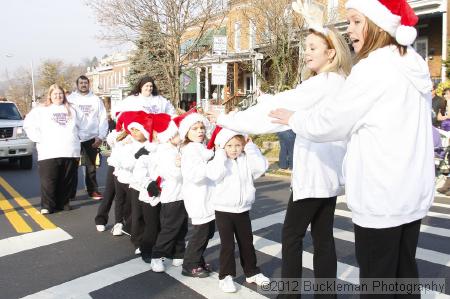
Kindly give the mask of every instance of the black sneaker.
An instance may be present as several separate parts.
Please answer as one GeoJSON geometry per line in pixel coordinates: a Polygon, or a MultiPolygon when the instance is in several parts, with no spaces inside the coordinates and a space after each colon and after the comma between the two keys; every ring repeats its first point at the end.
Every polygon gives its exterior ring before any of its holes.
{"type": "Polygon", "coordinates": [[[149,263],[150,264],[152,260],[152,257],[147,255],[141,255],[142,260],[146,263],[149,263]]]}
{"type": "Polygon", "coordinates": [[[200,267],[193,269],[190,271],[184,268],[182,270],[182,275],[190,277],[199,278],[205,278],[209,276],[209,274],[203,267],[200,267]]]}

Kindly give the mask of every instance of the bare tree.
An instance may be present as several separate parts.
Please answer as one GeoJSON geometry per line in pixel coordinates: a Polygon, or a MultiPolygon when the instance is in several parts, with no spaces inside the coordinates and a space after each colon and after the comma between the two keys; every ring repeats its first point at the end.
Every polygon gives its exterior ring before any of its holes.
{"type": "Polygon", "coordinates": [[[199,46],[207,31],[217,26],[215,22],[222,13],[222,1],[218,0],[94,0],[87,3],[95,12],[99,22],[109,30],[101,36],[104,40],[119,42],[126,42],[131,41],[142,47],[144,51],[138,51],[137,54],[145,56],[135,60],[150,59],[151,69],[161,76],[158,81],[163,81],[168,90],[168,96],[173,102],[175,106],[179,106],[180,96],[180,76],[182,67],[187,63],[187,59],[193,53],[199,51],[199,46]]]}
{"type": "Polygon", "coordinates": [[[32,89],[31,74],[28,69],[22,68],[18,68],[9,79],[7,83],[7,88],[5,94],[7,99],[16,103],[18,107],[22,114],[28,113],[31,108],[32,94],[32,89]]]}
{"type": "Polygon", "coordinates": [[[292,0],[249,0],[249,4],[245,10],[244,15],[256,28],[256,39],[258,46],[258,51],[264,53],[265,59],[263,63],[265,67],[268,71],[266,75],[262,77],[262,89],[274,89],[271,91],[278,92],[293,87],[298,83],[301,69],[301,63],[299,46],[301,46],[302,37],[299,30],[303,25],[303,21],[297,16],[292,14],[292,10],[291,6],[292,0]]]}

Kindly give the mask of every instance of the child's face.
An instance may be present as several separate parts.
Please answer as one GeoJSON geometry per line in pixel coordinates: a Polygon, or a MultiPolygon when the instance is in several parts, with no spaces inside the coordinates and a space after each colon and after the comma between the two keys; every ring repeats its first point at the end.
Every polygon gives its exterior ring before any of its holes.
{"type": "Polygon", "coordinates": [[[305,62],[307,67],[312,71],[318,74],[326,67],[333,58],[335,54],[335,49],[329,49],[326,41],[321,37],[315,34],[310,33],[306,38],[305,45],[306,43],[305,58],[305,62]]]}
{"type": "Polygon", "coordinates": [[[192,141],[193,142],[203,142],[205,138],[205,132],[206,132],[204,124],[202,122],[198,122],[193,125],[190,128],[187,134],[188,139],[192,141]]]}
{"type": "Polygon", "coordinates": [[[235,137],[233,137],[227,142],[224,148],[226,154],[229,159],[236,159],[243,151],[244,146],[239,138],[235,137]]]}
{"type": "Polygon", "coordinates": [[[347,19],[349,23],[347,30],[348,35],[352,43],[355,53],[359,53],[362,48],[364,44],[364,40],[366,27],[366,17],[358,11],[354,9],[347,9],[347,19]]]}
{"type": "Polygon", "coordinates": [[[130,134],[136,141],[141,142],[145,142],[147,140],[143,133],[139,130],[135,128],[131,128],[130,130],[130,134]]]}

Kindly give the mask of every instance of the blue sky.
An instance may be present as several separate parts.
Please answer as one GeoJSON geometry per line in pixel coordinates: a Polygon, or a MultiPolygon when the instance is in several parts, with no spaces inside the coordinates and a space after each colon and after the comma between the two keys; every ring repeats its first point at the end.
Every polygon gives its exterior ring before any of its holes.
{"type": "Polygon", "coordinates": [[[102,28],[98,25],[94,14],[90,8],[85,5],[85,0],[1,0],[1,6],[2,16],[0,20],[0,79],[5,79],[6,70],[11,76],[18,67],[29,68],[31,59],[36,67],[44,59],[60,59],[68,63],[79,64],[85,56],[91,58],[95,56],[100,57],[126,48],[122,46],[113,46],[97,39],[102,28]]]}

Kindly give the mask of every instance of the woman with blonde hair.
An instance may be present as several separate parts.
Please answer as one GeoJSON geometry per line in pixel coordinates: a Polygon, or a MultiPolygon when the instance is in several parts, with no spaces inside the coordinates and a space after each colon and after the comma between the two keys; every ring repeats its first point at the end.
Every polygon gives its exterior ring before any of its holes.
{"type": "Polygon", "coordinates": [[[68,102],[63,89],[58,84],[54,84],[49,87],[46,101],[32,109],[26,117],[24,121],[24,128],[29,138],[36,143],[38,158],[38,166],[41,186],[41,214],[47,214],[52,213],[58,210],[70,210],[69,200],[71,195],[75,193],[77,181],[77,171],[80,155],[80,141],[84,141],[87,136],[82,126],[84,116],[82,113],[74,109],[68,102]]]}
{"type": "MultiPolygon", "coordinates": [[[[349,0],[346,4],[348,24],[347,32],[355,50],[357,63],[333,103],[310,111],[289,111],[285,109],[274,110],[270,115],[280,124],[288,124],[301,137],[316,142],[326,142],[349,139],[344,168],[346,176],[346,197],[348,206],[352,212],[355,235],[355,251],[360,270],[360,278],[408,278],[412,283],[419,276],[415,256],[421,223],[421,219],[425,217],[434,198],[434,158],[430,110],[432,84],[427,64],[419,54],[410,46],[415,40],[417,33],[415,28],[418,18],[406,0],[349,0]]],[[[413,294],[408,298],[419,298],[421,294],[413,294]]],[[[395,298],[390,295],[385,298],[395,298]]]]}
{"type": "MultiPolygon", "coordinates": [[[[297,135],[295,140],[292,179],[292,191],[287,208],[282,234],[282,278],[302,278],[302,247],[303,239],[310,223],[314,247],[314,271],[317,278],[336,279],[337,263],[333,234],[333,226],[334,214],[337,196],[344,194],[344,184],[341,171],[343,159],[346,149],[345,141],[322,143],[311,142],[297,135]]],[[[218,125],[243,133],[260,134],[278,132],[288,130],[289,126],[274,123],[268,115],[270,111],[278,107],[298,111],[306,111],[330,105],[335,99],[351,69],[351,61],[350,50],[343,37],[334,28],[316,28],[310,29],[306,39],[305,62],[308,69],[306,79],[294,89],[274,95],[263,95],[258,100],[258,104],[244,111],[226,115],[219,115],[217,119],[218,125]]]]}

